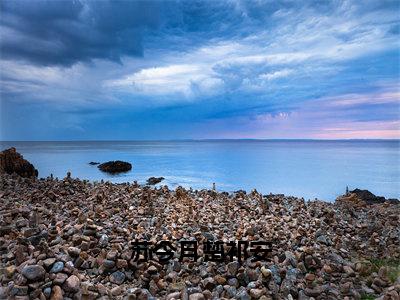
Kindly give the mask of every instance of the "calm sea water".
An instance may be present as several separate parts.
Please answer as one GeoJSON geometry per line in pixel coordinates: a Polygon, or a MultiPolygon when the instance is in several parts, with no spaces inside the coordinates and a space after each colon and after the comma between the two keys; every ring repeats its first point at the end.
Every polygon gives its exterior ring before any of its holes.
{"type": "Polygon", "coordinates": [[[367,189],[376,194],[394,198],[400,198],[400,141],[271,141],[257,141],[251,140],[227,141],[199,141],[111,142],[0,142],[1,150],[13,146],[39,170],[39,177],[45,177],[52,174],[62,179],[68,171],[72,171],[72,176],[92,180],[108,180],[114,182],[131,182],[135,180],[142,184],[149,176],[162,176],[166,178],[163,183],[173,188],[179,185],[196,188],[211,188],[214,181],[218,190],[231,191],[241,189],[250,190],[254,188],[263,193],[282,193],[312,199],[316,198],[331,201],[344,192],[346,187],[367,189]],[[133,166],[132,171],[117,175],[109,175],[88,164],[91,161],[104,162],[109,160],[122,160],[131,162],[133,166]]]}

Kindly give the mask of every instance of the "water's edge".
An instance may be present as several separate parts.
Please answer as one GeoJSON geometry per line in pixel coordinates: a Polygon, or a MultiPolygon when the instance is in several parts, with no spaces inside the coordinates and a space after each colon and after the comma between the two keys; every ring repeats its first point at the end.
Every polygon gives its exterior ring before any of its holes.
{"type": "Polygon", "coordinates": [[[46,177],[52,174],[56,177],[63,178],[69,170],[74,177],[95,181],[106,180],[117,183],[138,181],[141,185],[151,176],[162,176],[166,179],[161,183],[173,188],[180,186],[196,189],[210,189],[215,181],[217,190],[230,192],[242,189],[248,191],[255,189],[264,194],[278,194],[293,195],[300,198],[311,199],[317,198],[326,201],[333,201],[344,192],[347,186],[351,189],[358,188],[367,189],[377,195],[381,195],[387,198],[400,198],[400,140],[348,140],[342,141],[308,140],[205,140],[203,141],[131,141],[25,142],[0,142],[1,149],[14,147],[39,170],[39,177],[46,177]],[[118,159],[133,163],[133,170],[119,175],[109,175],[88,164],[91,161],[103,162],[118,159]]]}

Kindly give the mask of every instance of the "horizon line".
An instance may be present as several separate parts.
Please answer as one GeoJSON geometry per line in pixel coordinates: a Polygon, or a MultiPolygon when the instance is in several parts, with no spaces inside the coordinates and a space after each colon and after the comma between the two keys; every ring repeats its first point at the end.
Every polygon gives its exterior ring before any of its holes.
{"type": "Polygon", "coordinates": [[[131,139],[133,140],[125,139],[121,140],[103,139],[97,139],[68,140],[0,140],[0,143],[27,142],[190,142],[213,141],[400,141],[400,138],[365,138],[333,139],[327,139],[305,138],[205,138],[203,139],[131,139]]]}

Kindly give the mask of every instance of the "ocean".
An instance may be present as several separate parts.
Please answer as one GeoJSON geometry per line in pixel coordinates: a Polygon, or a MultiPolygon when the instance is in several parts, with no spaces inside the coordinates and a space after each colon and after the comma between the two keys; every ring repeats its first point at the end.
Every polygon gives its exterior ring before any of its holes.
{"type": "Polygon", "coordinates": [[[196,189],[211,188],[215,181],[217,190],[230,192],[241,189],[250,191],[254,188],[263,193],[280,193],[312,200],[316,198],[326,201],[334,201],[336,197],[344,193],[347,185],[350,189],[358,188],[367,189],[376,194],[391,198],[400,198],[400,141],[364,140],[332,141],[298,140],[205,140],[203,141],[95,141],[61,142],[0,142],[1,150],[13,146],[39,170],[39,177],[47,177],[52,173],[55,177],[63,178],[69,170],[73,177],[95,181],[106,180],[113,182],[134,182],[144,183],[149,176],[166,177],[162,183],[174,188],[180,185],[196,189]],[[134,166],[130,172],[116,175],[110,175],[102,172],[95,166],[89,165],[90,161],[103,162],[110,160],[121,160],[130,162],[134,166]]]}

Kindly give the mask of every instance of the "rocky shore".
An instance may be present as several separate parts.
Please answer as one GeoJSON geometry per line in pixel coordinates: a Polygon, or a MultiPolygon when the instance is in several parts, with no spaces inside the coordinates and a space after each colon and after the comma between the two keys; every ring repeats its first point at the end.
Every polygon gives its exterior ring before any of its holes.
{"type": "Polygon", "coordinates": [[[5,173],[11,174],[15,173],[23,177],[38,177],[38,172],[31,163],[24,159],[22,155],[16,151],[17,150],[13,147],[0,152],[0,174],[5,173]]]}
{"type": "Polygon", "coordinates": [[[90,182],[69,177],[60,180],[49,178],[45,179],[25,178],[15,175],[2,174],[0,181],[0,226],[1,282],[0,299],[187,299],[191,300],[216,299],[399,299],[400,289],[399,269],[400,249],[399,205],[388,202],[358,206],[345,199],[332,203],[310,201],[282,195],[262,195],[256,192],[220,193],[213,190],[194,191],[181,188],[170,190],[166,187],[154,188],[133,183],[117,184],[106,182],[90,182]],[[186,258],[180,261],[178,241],[196,239],[201,245],[207,241],[273,241],[269,260],[254,262],[249,258],[240,262],[236,260],[220,262],[205,261],[202,246],[198,248],[199,257],[196,261],[186,258]],[[132,240],[155,242],[169,239],[178,249],[168,263],[162,264],[156,260],[136,261],[133,257],[132,240]]]}

